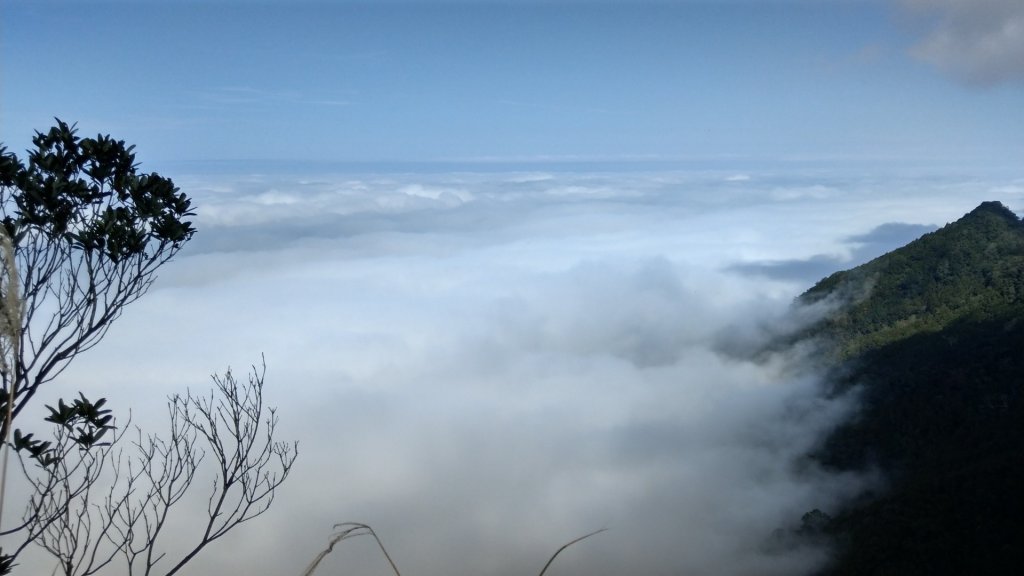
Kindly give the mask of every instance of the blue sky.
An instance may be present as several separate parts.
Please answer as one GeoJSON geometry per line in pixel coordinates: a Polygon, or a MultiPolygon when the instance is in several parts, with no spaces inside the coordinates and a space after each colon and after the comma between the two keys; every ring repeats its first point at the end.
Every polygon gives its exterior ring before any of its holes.
{"type": "Polygon", "coordinates": [[[5,2],[2,8],[0,122],[3,140],[20,153],[33,130],[47,127],[53,115],[79,124],[85,132],[108,132],[137,144],[143,159],[160,163],[228,160],[345,162],[356,161],[470,162],[551,159],[624,160],[737,159],[838,159],[997,164],[1022,157],[1024,91],[1019,82],[962,83],[916,51],[954,12],[957,1],[880,2],[876,1],[731,2],[403,2],[5,2]]]}

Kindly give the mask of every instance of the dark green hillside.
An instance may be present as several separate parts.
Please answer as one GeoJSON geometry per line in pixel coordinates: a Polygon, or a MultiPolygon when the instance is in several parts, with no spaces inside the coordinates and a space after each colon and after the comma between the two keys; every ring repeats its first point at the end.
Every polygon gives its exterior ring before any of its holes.
{"type": "Polygon", "coordinates": [[[1024,224],[999,203],[985,203],[958,221],[863,266],[831,276],[802,296],[807,302],[834,296],[854,299],[814,330],[816,335],[834,343],[842,361],[834,371],[837,391],[860,385],[864,394],[860,416],[835,431],[814,458],[836,470],[881,469],[886,484],[844,510],[827,511],[833,518],[824,529],[836,543],[837,559],[825,575],[988,575],[1017,573],[1024,565],[1024,224]]]}
{"type": "Polygon", "coordinates": [[[817,329],[818,333],[834,339],[840,357],[847,358],[918,333],[936,331],[975,311],[985,312],[1011,304],[1024,302],[1024,224],[1008,209],[998,202],[986,202],[962,218],[901,248],[856,268],[834,274],[820,282],[801,297],[806,302],[814,302],[831,296],[847,304],[839,312],[817,329]]]}

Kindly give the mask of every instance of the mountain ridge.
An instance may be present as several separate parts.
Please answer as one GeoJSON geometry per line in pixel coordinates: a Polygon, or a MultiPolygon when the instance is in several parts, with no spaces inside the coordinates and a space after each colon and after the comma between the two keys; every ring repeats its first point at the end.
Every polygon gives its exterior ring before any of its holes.
{"type": "Polygon", "coordinates": [[[832,339],[840,358],[847,358],[922,331],[936,331],[980,309],[1024,304],[1024,222],[1000,202],[983,203],[963,217],[900,248],[852,269],[835,273],[817,283],[798,298],[800,303],[811,304],[832,298],[839,308],[836,313],[814,328],[813,336],[823,336],[832,339]]]}
{"type": "Polygon", "coordinates": [[[1024,444],[1024,222],[999,202],[985,202],[958,220],[863,265],[825,278],[797,299],[803,303],[833,302],[833,312],[804,335],[825,343],[833,358],[829,382],[835,395],[857,387],[861,404],[858,415],[839,426],[809,458],[834,471],[881,470],[886,481],[840,510],[813,511],[804,517],[814,519],[812,535],[832,542],[835,560],[819,574],[829,576],[1010,574],[1024,563],[1024,444]]]}

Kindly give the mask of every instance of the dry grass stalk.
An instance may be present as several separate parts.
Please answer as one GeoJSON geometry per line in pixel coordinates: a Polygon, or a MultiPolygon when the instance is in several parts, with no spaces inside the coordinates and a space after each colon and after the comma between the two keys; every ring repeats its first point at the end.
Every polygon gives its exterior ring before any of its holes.
{"type": "MultiPolygon", "coordinates": [[[[312,576],[321,561],[334,550],[335,545],[344,540],[357,536],[370,535],[374,538],[391,567],[396,576],[401,576],[397,567],[374,530],[368,525],[360,523],[349,522],[334,525],[333,529],[337,531],[331,536],[327,548],[320,552],[300,576],[312,576]]],[[[543,576],[559,554],[568,548],[577,543],[607,530],[605,527],[575,539],[561,546],[549,559],[538,576],[543,576]]]]}
{"type": "Polygon", "coordinates": [[[543,576],[558,555],[566,549],[575,544],[583,540],[607,530],[607,528],[602,528],[573,540],[560,547],[550,558],[541,571],[538,576],[543,576]]]}
{"type": "Polygon", "coordinates": [[[2,467],[0,471],[0,524],[2,524],[9,454],[9,445],[13,416],[13,410],[17,385],[17,363],[20,356],[20,348],[23,316],[18,273],[15,258],[15,250],[12,240],[4,228],[0,226],[0,253],[3,259],[0,275],[0,372],[5,383],[6,401],[3,419],[4,428],[2,467]]]}
{"type": "Polygon", "coordinates": [[[348,522],[334,525],[333,528],[336,532],[331,537],[328,547],[317,555],[301,576],[311,576],[317,567],[324,558],[333,551],[335,545],[340,542],[346,539],[359,536],[368,535],[373,537],[387,560],[396,576],[401,576],[397,567],[379,538],[373,529],[368,525],[360,523],[348,522]]]}

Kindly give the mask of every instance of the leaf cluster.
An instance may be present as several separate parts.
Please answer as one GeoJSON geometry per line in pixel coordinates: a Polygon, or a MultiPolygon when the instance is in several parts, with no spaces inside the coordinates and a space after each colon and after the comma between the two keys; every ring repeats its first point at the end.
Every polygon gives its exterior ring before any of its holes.
{"type": "Polygon", "coordinates": [[[152,244],[178,247],[194,235],[194,228],[186,218],[194,216],[190,199],[169,179],[156,174],[139,174],[133,147],[105,135],[89,138],[78,138],[76,127],[59,120],[48,132],[36,132],[26,166],[0,146],[0,186],[17,189],[18,193],[12,195],[16,209],[4,216],[2,223],[17,245],[29,229],[39,231],[52,240],[63,240],[84,251],[99,251],[115,262],[147,251],[152,244]]]}
{"type": "MultiPolygon", "coordinates": [[[[96,446],[109,446],[110,442],[100,442],[113,428],[111,410],[102,408],[106,403],[105,397],[93,402],[81,394],[70,405],[60,398],[57,408],[47,405],[50,415],[43,420],[63,427],[66,431],[69,442],[81,450],[88,450],[96,446]]],[[[44,467],[50,467],[60,462],[63,452],[54,447],[51,441],[45,441],[34,438],[34,433],[23,433],[21,429],[14,429],[11,447],[20,454],[24,454],[44,467]]],[[[6,404],[6,391],[0,394],[0,409],[6,404]]]]}
{"type": "MultiPolygon", "coordinates": [[[[13,399],[11,418],[16,418],[42,385],[52,380],[79,354],[97,344],[126,306],[146,293],[160,267],[167,262],[194,236],[192,201],[168,177],[140,172],[133,147],[105,135],[82,139],[74,126],[58,119],[48,131],[36,133],[25,162],[0,145],[0,227],[13,246],[2,257],[7,280],[0,290],[0,318],[4,324],[5,340],[0,344],[13,355],[0,361],[0,380],[13,399]]],[[[5,438],[11,423],[4,420],[0,433],[5,438]]]]}

